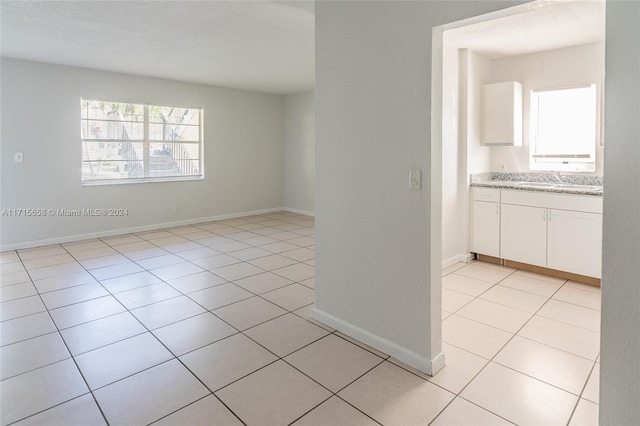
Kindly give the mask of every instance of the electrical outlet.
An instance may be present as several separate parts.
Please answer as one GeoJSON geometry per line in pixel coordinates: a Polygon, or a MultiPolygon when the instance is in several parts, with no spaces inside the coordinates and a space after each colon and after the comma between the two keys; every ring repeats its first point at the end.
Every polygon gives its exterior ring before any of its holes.
{"type": "Polygon", "coordinates": [[[422,170],[419,169],[415,170],[409,170],[409,188],[412,189],[421,189],[421,171],[422,170]]]}
{"type": "Polygon", "coordinates": [[[178,205],[174,207],[174,214],[180,214],[181,212],[181,206],[178,205]]]}

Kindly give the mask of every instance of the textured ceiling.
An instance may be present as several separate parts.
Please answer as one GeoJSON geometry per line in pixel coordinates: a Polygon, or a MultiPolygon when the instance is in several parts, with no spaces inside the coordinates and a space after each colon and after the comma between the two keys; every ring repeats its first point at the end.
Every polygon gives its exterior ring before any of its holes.
{"type": "MultiPolygon", "coordinates": [[[[314,1],[22,1],[0,0],[0,55],[8,57],[155,77],[280,94],[293,93],[314,88],[314,1]]],[[[525,4],[523,12],[447,31],[445,35],[447,43],[477,51],[490,58],[496,58],[605,40],[605,0],[586,1],[582,0],[558,1],[544,0],[525,4]]]]}
{"type": "Polygon", "coordinates": [[[292,93],[314,88],[314,3],[310,1],[19,1],[1,0],[0,55],[7,57],[126,73],[280,94],[292,93]]]}
{"type": "Polygon", "coordinates": [[[450,30],[445,33],[446,42],[458,47],[474,50],[492,59],[603,41],[605,40],[605,8],[606,4],[604,0],[573,0],[551,1],[547,0],[524,4],[519,9],[521,13],[511,14],[495,19],[450,30]]]}

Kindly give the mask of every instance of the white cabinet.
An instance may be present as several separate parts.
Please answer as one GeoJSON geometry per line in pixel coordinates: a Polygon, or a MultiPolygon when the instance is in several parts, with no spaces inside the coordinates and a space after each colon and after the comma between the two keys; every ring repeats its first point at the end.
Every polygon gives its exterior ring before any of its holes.
{"type": "Polygon", "coordinates": [[[548,268],[597,278],[601,278],[602,208],[602,198],[585,196],[506,190],[501,193],[501,258],[548,268]]]}
{"type": "Polygon", "coordinates": [[[601,277],[602,214],[559,210],[548,210],[548,234],[547,267],[552,269],[561,270],[593,277],[601,277]]]}
{"type": "Polygon", "coordinates": [[[471,238],[471,252],[499,258],[500,252],[500,190],[496,189],[475,187],[472,191],[473,197],[472,209],[471,238]]]}
{"type": "Polygon", "coordinates": [[[601,278],[602,228],[602,197],[498,189],[474,187],[472,193],[471,238],[471,251],[475,253],[596,278],[601,278]]]}
{"type": "Polygon", "coordinates": [[[501,257],[510,260],[545,267],[546,263],[547,239],[547,210],[543,208],[506,204],[501,205],[501,229],[502,233],[501,244],[501,257]]]}
{"type": "Polygon", "coordinates": [[[498,146],[522,146],[522,85],[518,82],[510,81],[501,83],[487,84],[483,86],[483,110],[482,141],[483,145],[498,146]]]}

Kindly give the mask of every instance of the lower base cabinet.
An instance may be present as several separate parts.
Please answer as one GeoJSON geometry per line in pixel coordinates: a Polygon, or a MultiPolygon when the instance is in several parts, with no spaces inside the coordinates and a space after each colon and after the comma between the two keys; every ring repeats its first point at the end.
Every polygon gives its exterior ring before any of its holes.
{"type": "Polygon", "coordinates": [[[476,253],[601,279],[602,234],[602,197],[507,190],[501,190],[500,196],[494,195],[494,199],[501,200],[497,203],[478,202],[478,196],[474,194],[472,221],[472,250],[476,253]],[[498,205],[500,209],[500,215],[494,213],[498,205]]]}
{"type": "Polygon", "coordinates": [[[542,208],[516,205],[503,204],[501,207],[501,253],[500,257],[506,259],[538,266],[546,267],[547,259],[547,232],[546,209],[542,208]]]}

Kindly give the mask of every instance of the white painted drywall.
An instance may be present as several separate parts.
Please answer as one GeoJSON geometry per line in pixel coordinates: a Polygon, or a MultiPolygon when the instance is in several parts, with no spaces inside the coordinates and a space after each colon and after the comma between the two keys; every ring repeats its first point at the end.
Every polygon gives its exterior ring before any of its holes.
{"type": "Polygon", "coordinates": [[[640,39],[640,2],[607,1],[606,17],[606,82],[605,129],[606,135],[604,174],[604,206],[602,304],[600,394],[600,425],[636,425],[640,423],[640,103],[640,49],[637,44],[640,39]]]}
{"type": "MultiPolygon", "coordinates": [[[[530,136],[529,118],[530,110],[530,90],[535,89],[568,87],[584,84],[597,83],[598,118],[601,113],[601,90],[604,80],[604,43],[590,44],[498,59],[491,61],[491,77],[489,83],[508,81],[520,81],[523,85],[523,147],[491,147],[491,171],[500,171],[500,164],[505,164],[505,171],[512,172],[524,172],[529,171],[529,158],[530,136]]],[[[598,141],[596,152],[596,171],[592,174],[603,176],[603,147],[598,141]]]]}
{"type": "Polygon", "coordinates": [[[284,207],[290,210],[313,215],[314,209],[315,163],[315,102],[313,90],[284,96],[284,207]]]}
{"type": "Polygon", "coordinates": [[[440,322],[441,299],[440,286],[441,249],[440,194],[441,176],[431,170],[431,155],[442,155],[439,149],[431,150],[431,57],[432,27],[511,6],[512,2],[469,2],[316,2],[316,193],[317,263],[315,317],[408,363],[429,372],[437,370],[441,355],[440,322]],[[409,190],[408,169],[422,169],[423,185],[421,190],[409,190]]]}
{"type": "Polygon", "coordinates": [[[444,35],[443,58],[443,130],[442,149],[443,153],[442,176],[442,264],[443,268],[460,261],[467,261],[469,257],[469,235],[470,231],[469,220],[469,186],[471,174],[486,172],[490,169],[490,148],[480,145],[481,129],[481,117],[482,85],[489,81],[491,64],[489,59],[473,51],[466,49],[459,49],[446,44],[446,31],[444,35]],[[457,122],[457,134],[447,128],[457,122]]]}
{"type": "Polygon", "coordinates": [[[1,146],[2,154],[1,209],[32,208],[127,208],[130,214],[125,217],[1,217],[2,245],[6,249],[37,241],[52,240],[165,223],[269,209],[281,208],[283,204],[283,96],[134,76],[2,58],[1,69],[1,146]],[[204,160],[205,180],[197,181],[82,187],[80,174],[81,156],[79,109],[81,97],[162,104],[204,107],[204,160]],[[13,152],[24,151],[24,163],[13,163],[13,152]],[[181,205],[181,213],[176,215],[173,211],[175,205],[181,205]]]}

